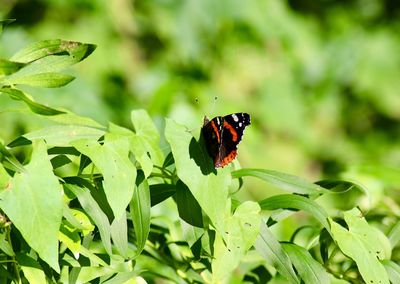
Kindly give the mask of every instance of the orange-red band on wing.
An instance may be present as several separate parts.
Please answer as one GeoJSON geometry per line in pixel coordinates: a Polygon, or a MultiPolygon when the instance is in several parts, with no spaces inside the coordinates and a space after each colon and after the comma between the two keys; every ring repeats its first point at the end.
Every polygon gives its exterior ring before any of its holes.
{"type": "Polygon", "coordinates": [[[217,127],[214,122],[215,121],[211,121],[211,125],[215,134],[216,134],[218,143],[220,143],[220,135],[217,127]]]}
{"type": "Polygon", "coordinates": [[[231,152],[221,161],[222,160],[216,160],[215,163],[215,167],[223,167],[227,165],[236,158],[237,154],[237,151],[235,150],[231,152]]]}
{"type": "Polygon", "coordinates": [[[227,128],[230,132],[232,136],[232,141],[235,142],[237,141],[238,137],[236,130],[228,123],[225,120],[224,122],[224,127],[227,128]]]}

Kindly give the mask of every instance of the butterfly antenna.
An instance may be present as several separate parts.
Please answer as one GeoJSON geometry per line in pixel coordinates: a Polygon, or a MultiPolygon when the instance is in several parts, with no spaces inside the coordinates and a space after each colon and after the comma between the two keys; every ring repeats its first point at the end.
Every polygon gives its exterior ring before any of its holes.
{"type": "Polygon", "coordinates": [[[215,116],[214,114],[215,108],[218,98],[218,96],[214,96],[213,98],[213,102],[210,113],[211,113],[212,118],[213,117],[215,116]]]}

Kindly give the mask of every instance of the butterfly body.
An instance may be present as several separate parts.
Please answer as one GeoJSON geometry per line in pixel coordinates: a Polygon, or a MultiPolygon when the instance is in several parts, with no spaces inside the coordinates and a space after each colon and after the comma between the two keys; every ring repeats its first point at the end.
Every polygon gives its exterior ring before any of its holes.
{"type": "Polygon", "coordinates": [[[208,121],[207,117],[204,118],[204,124],[202,128],[202,134],[204,138],[206,148],[208,153],[213,160],[215,168],[226,166],[236,158],[237,154],[237,147],[241,140],[246,126],[251,125],[250,115],[246,113],[235,113],[224,116],[218,116],[208,121]]]}

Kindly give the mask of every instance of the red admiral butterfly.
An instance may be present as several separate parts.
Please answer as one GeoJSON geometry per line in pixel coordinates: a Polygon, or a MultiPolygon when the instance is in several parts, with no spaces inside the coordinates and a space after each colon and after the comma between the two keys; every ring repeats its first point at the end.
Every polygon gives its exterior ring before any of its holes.
{"type": "Polygon", "coordinates": [[[209,121],[207,117],[204,118],[204,124],[201,131],[204,138],[206,148],[208,153],[213,160],[215,168],[226,166],[237,157],[237,146],[241,140],[246,126],[251,125],[250,115],[246,113],[235,113],[224,116],[218,116],[209,121]]]}

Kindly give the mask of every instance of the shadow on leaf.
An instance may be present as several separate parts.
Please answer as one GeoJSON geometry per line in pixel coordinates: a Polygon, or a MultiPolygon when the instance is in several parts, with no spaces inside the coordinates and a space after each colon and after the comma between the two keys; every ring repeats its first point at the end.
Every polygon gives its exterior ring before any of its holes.
{"type": "Polygon", "coordinates": [[[194,160],[197,166],[200,168],[203,175],[208,175],[211,173],[217,174],[217,172],[215,168],[212,160],[207,153],[206,149],[205,148],[204,139],[202,135],[200,135],[200,137],[199,141],[196,141],[193,137],[189,145],[189,152],[190,158],[194,160]]]}

